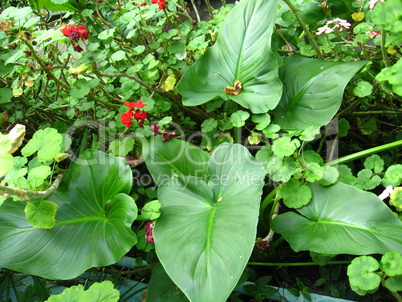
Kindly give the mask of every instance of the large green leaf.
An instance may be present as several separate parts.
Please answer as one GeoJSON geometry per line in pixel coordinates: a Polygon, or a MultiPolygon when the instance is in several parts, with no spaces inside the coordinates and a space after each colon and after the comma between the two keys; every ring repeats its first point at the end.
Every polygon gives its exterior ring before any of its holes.
{"type": "Polygon", "coordinates": [[[162,265],[158,264],[154,269],[152,273],[152,276],[149,282],[147,293],[147,301],[152,302],[187,302],[189,301],[182,291],[175,284],[170,278],[165,271],[162,265]]]}
{"type": "Polygon", "coordinates": [[[159,189],[159,199],[162,205],[160,218],[155,222],[154,235],[156,253],[168,275],[190,300],[203,302],[212,301],[216,302],[225,301],[237,283],[246,265],[252,251],[255,240],[260,200],[265,172],[261,164],[254,159],[245,147],[238,144],[226,144],[219,145],[212,155],[209,161],[208,184],[203,179],[191,176],[172,177],[169,183],[162,185],[159,189]]]}
{"type": "Polygon", "coordinates": [[[168,182],[172,175],[189,175],[203,177],[206,175],[208,167],[209,153],[183,140],[174,139],[166,141],[162,141],[162,136],[157,136],[149,140],[143,142],[142,154],[148,169],[157,185],[168,182]]]}
{"type": "Polygon", "coordinates": [[[310,184],[313,194],[311,202],[307,205],[296,210],[300,213],[290,212],[279,215],[273,221],[273,230],[283,235],[294,251],[307,250],[328,254],[351,254],[360,255],[378,253],[384,254],[391,251],[402,252],[402,223],[394,214],[376,195],[342,183],[338,183],[329,187],[324,187],[318,184],[310,184]]]}
{"type": "Polygon", "coordinates": [[[302,130],[310,126],[320,126],[325,125],[331,120],[338,110],[342,102],[343,94],[345,87],[355,73],[367,63],[366,61],[358,61],[345,63],[341,62],[328,62],[317,59],[298,57],[285,57],[285,62],[279,73],[281,79],[284,85],[284,92],[278,106],[274,111],[275,117],[274,123],[279,125],[284,129],[297,129],[302,130]]]}
{"type": "Polygon", "coordinates": [[[42,229],[34,228],[27,220],[24,213],[24,203],[7,200],[1,207],[0,216],[0,267],[6,268],[29,274],[36,275],[51,279],[70,279],[79,275],[87,269],[94,266],[105,266],[117,262],[130,248],[136,244],[136,237],[131,229],[131,225],[137,215],[137,208],[133,199],[127,195],[131,191],[132,181],[132,174],[130,169],[123,158],[116,158],[94,150],[88,150],[69,167],[56,193],[47,199],[57,204],[56,221],[55,226],[50,229],[42,229]]]}
{"type": "Polygon", "coordinates": [[[207,49],[203,56],[186,72],[177,86],[179,92],[182,96],[184,105],[189,106],[196,106],[217,98],[231,99],[242,106],[249,109],[254,113],[264,113],[271,109],[275,108],[279,101],[283,87],[278,77],[278,64],[275,56],[271,49],[271,38],[276,16],[276,0],[243,0],[232,10],[223,24],[216,43],[213,47],[207,49]],[[226,86],[234,86],[235,81],[240,81],[242,85],[242,91],[237,95],[230,95],[225,92],[226,86]]]}

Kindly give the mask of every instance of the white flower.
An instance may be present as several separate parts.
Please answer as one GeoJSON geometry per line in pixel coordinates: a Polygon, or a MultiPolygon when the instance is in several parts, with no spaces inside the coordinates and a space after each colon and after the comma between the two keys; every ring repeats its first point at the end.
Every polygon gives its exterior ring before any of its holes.
{"type": "Polygon", "coordinates": [[[380,199],[383,200],[389,197],[390,195],[394,190],[392,186],[387,186],[386,188],[379,196],[380,199]]]}
{"type": "Polygon", "coordinates": [[[340,30],[338,31],[342,31],[345,29],[349,29],[351,25],[350,23],[343,19],[337,18],[336,18],[332,20],[328,20],[324,26],[317,29],[316,35],[319,35],[323,33],[323,32],[327,33],[331,33],[332,32],[336,29],[340,30]]]}
{"type": "MultiPolygon", "coordinates": [[[[370,10],[370,11],[373,10],[374,7],[378,1],[379,0],[370,0],[369,4],[370,10]]],[[[380,0],[380,3],[382,3],[386,0],[380,0]]]]}

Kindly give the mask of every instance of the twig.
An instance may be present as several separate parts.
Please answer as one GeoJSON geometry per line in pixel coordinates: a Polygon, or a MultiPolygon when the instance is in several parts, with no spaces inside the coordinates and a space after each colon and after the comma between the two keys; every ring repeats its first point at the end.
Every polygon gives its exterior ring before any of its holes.
{"type": "Polygon", "coordinates": [[[391,66],[390,61],[388,56],[387,51],[385,48],[386,40],[386,33],[384,29],[381,29],[381,51],[384,63],[386,67],[390,67],[391,66]]]}
{"type": "Polygon", "coordinates": [[[0,195],[6,195],[6,197],[8,197],[7,195],[15,195],[19,197],[20,201],[28,200],[34,198],[45,198],[54,193],[57,189],[63,177],[63,174],[59,174],[55,179],[52,185],[47,189],[43,191],[32,191],[28,190],[9,187],[0,185],[0,195]]]}
{"type": "Polygon", "coordinates": [[[198,22],[200,22],[200,20],[201,20],[196,6],[194,0],[191,0],[191,2],[193,6],[196,16],[198,22]]]}
{"type": "Polygon", "coordinates": [[[210,0],[205,0],[208,10],[209,14],[211,19],[213,19],[213,8],[210,3],[210,0]]]}
{"type": "Polygon", "coordinates": [[[319,47],[314,38],[314,36],[310,31],[306,25],[304,21],[301,17],[296,7],[292,4],[290,0],[284,0],[285,2],[289,7],[295,15],[299,22],[299,23],[304,31],[305,31],[308,39],[315,50],[317,54],[320,59],[324,60],[324,58],[320,50],[319,51],[319,47]]]}
{"type": "MultiPolygon", "coordinates": [[[[268,242],[268,243],[271,242],[274,236],[275,233],[271,228],[267,236],[261,240],[268,242]]],[[[271,218],[271,221],[278,215],[279,211],[280,204],[278,202],[275,206],[275,208],[271,218]]]]}

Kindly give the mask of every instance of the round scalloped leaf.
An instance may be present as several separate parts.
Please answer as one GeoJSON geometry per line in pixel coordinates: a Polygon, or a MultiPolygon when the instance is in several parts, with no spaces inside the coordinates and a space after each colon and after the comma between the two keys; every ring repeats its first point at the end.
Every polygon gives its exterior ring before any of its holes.
{"type": "Polygon", "coordinates": [[[384,187],[391,185],[394,187],[398,186],[401,184],[402,178],[402,164],[396,164],[388,167],[384,175],[383,184],[384,187]]]}
{"type": "Polygon", "coordinates": [[[389,278],[385,281],[385,285],[387,289],[393,292],[395,292],[402,291],[402,275],[400,275],[393,277],[389,278]]]}
{"type": "Polygon", "coordinates": [[[381,25],[383,29],[393,32],[397,33],[402,31],[402,4],[400,0],[388,0],[382,3],[377,3],[372,11],[372,20],[374,24],[381,25]]]}
{"type": "Polygon", "coordinates": [[[61,150],[61,144],[63,140],[62,135],[58,133],[56,129],[52,128],[47,128],[36,131],[32,138],[29,141],[21,150],[23,156],[27,157],[37,152],[38,161],[42,162],[46,162],[53,159],[61,150]]]}
{"type": "Polygon", "coordinates": [[[381,269],[389,276],[391,276],[402,275],[402,256],[400,253],[396,252],[389,252],[382,256],[380,263],[381,269]]]}
{"type": "Polygon", "coordinates": [[[306,184],[302,183],[294,178],[292,178],[287,182],[283,184],[280,190],[280,195],[283,199],[285,205],[290,208],[299,208],[309,203],[310,199],[311,201],[312,194],[311,190],[306,184]]]}
{"type": "Polygon", "coordinates": [[[98,282],[93,283],[86,291],[83,285],[79,284],[66,289],[61,293],[57,295],[50,296],[46,302],[63,302],[80,301],[103,302],[118,302],[120,295],[120,291],[114,288],[114,284],[110,281],[104,281],[100,283],[98,282]]]}
{"type": "Polygon", "coordinates": [[[402,210],[402,187],[396,187],[392,193],[390,195],[390,204],[394,206],[399,210],[402,210]]]}
{"type": "Polygon", "coordinates": [[[348,267],[347,274],[349,278],[350,284],[362,290],[367,291],[377,289],[381,281],[380,277],[375,271],[379,269],[379,265],[378,261],[374,258],[370,256],[361,256],[354,259],[348,267]]]}
{"type": "Polygon", "coordinates": [[[0,178],[4,176],[10,171],[12,170],[13,166],[14,159],[12,155],[7,152],[5,153],[0,153],[0,178]]]}
{"type": "Polygon", "coordinates": [[[233,126],[236,127],[241,127],[245,125],[245,121],[250,117],[250,114],[248,112],[241,110],[239,110],[235,112],[230,116],[230,120],[233,126]]]}
{"type": "Polygon", "coordinates": [[[159,217],[161,212],[160,211],[161,204],[160,203],[158,200],[154,200],[145,204],[143,208],[141,210],[141,218],[143,218],[145,220],[155,220],[159,217]]]}
{"type": "Polygon", "coordinates": [[[354,95],[362,98],[371,94],[372,93],[373,85],[365,81],[359,81],[356,86],[353,90],[353,93],[354,95]]]}
{"type": "Polygon", "coordinates": [[[377,154],[373,154],[365,159],[364,163],[364,167],[367,169],[371,169],[372,170],[376,173],[379,173],[383,171],[384,167],[384,160],[377,154]]]}
{"type": "Polygon", "coordinates": [[[72,279],[94,266],[106,266],[116,262],[136,244],[137,240],[131,228],[133,222],[137,215],[137,208],[133,199],[128,194],[132,187],[132,173],[124,158],[116,158],[95,150],[87,150],[68,168],[56,192],[46,200],[57,204],[56,223],[51,229],[39,229],[34,227],[27,221],[24,211],[25,204],[7,200],[3,203],[0,213],[0,267],[6,268],[27,274],[36,275],[50,279],[72,279]]]}
{"type": "Polygon", "coordinates": [[[283,136],[274,141],[272,145],[272,149],[276,156],[279,157],[283,157],[292,155],[300,145],[300,140],[296,139],[291,140],[291,137],[287,136],[283,136]]]}
{"type": "Polygon", "coordinates": [[[56,203],[43,200],[38,200],[34,201],[29,201],[26,206],[24,210],[28,221],[33,227],[37,228],[48,229],[52,228],[55,224],[55,218],[57,206],[56,203]]]}

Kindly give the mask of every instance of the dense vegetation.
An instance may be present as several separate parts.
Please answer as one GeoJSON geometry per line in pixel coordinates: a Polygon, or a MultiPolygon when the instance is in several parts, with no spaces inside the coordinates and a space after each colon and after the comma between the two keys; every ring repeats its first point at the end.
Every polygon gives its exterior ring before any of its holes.
{"type": "Polygon", "coordinates": [[[402,49],[402,2],[398,0],[243,0],[237,3],[172,0],[94,1],[62,0],[33,0],[26,2],[3,1],[0,10],[0,298],[9,301],[141,301],[259,301],[276,295],[285,299],[285,293],[311,301],[313,292],[356,301],[402,301],[402,174],[401,155],[402,49]]]}

